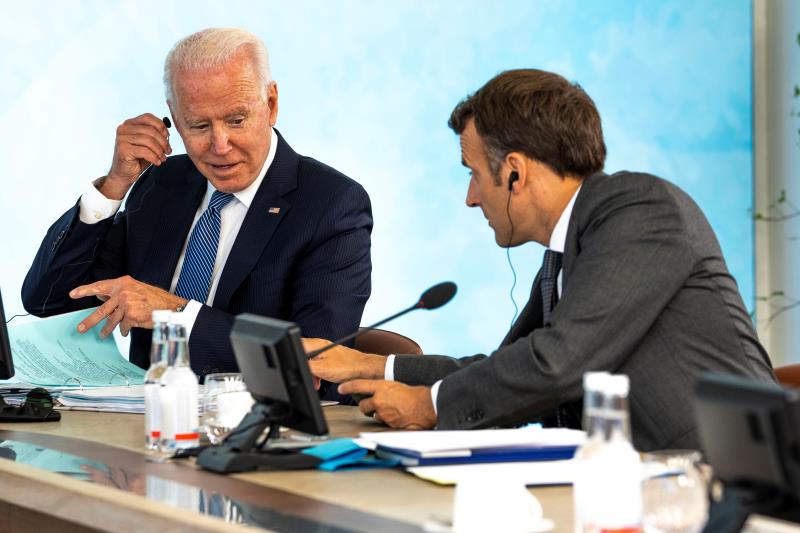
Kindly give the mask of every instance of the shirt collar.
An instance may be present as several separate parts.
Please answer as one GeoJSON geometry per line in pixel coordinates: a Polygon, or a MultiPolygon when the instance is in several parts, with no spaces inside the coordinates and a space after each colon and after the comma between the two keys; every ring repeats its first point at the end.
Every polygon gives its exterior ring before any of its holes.
{"type": "Polygon", "coordinates": [[[582,186],[582,183],[576,190],[565,208],[561,214],[552,232],[548,249],[558,252],[563,253],[565,248],[565,244],[569,222],[576,198],[582,186]]]}
{"type": "MultiPolygon", "coordinates": [[[[233,194],[236,199],[249,209],[250,205],[275,157],[278,143],[278,138],[274,129],[270,127],[270,145],[267,157],[256,179],[246,188],[233,194]]],[[[216,190],[208,181],[208,198],[216,190]]]]}

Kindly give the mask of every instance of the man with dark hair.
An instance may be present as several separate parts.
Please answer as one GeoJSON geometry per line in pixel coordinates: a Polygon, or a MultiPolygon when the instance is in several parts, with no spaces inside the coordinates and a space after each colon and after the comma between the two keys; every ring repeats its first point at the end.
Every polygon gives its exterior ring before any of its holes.
{"type": "MultiPolygon", "coordinates": [[[[589,95],[560,76],[537,70],[517,70],[502,73],[456,107],[448,123],[460,137],[463,164],[472,171],[466,203],[483,211],[499,245],[507,248],[535,240],[547,248],[528,303],[495,353],[459,359],[441,356],[379,356],[337,347],[310,361],[314,375],[340,384],[340,393],[372,395],[360,402],[360,409],[393,427],[457,429],[509,426],[537,420],[550,424],[579,428],[583,374],[589,370],[628,374],[631,382],[630,406],[634,445],[641,450],[699,447],[692,404],[694,380],[701,372],[712,371],[748,376],[763,382],[775,381],[767,355],[759,343],[733,278],[728,272],[714,233],[698,206],[677,186],[651,175],[626,172],[604,175],[605,149],[599,115],[589,95]]],[[[307,340],[308,349],[320,346],[321,340],[307,340]]]]}

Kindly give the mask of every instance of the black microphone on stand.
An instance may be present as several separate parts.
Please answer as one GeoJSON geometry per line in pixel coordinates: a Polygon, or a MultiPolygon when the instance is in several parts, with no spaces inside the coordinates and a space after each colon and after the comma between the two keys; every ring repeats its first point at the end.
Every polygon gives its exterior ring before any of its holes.
{"type": "Polygon", "coordinates": [[[408,308],[365,328],[361,329],[319,349],[311,352],[307,354],[307,358],[310,359],[332,348],[357,337],[366,331],[371,330],[414,310],[421,309],[431,310],[436,309],[446,304],[453,298],[457,291],[457,287],[455,283],[448,281],[437,284],[431,287],[424,292],[416,303],[408,308]]]}

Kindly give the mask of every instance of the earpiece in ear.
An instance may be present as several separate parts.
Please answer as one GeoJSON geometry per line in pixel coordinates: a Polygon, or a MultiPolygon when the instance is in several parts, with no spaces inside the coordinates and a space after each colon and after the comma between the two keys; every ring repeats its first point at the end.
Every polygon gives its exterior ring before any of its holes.
{"type": "Polygon", "coordinates": [[[509,179],[508,188],[510,192],[513,188],[513,183],[519,180],[519,175],[517,171],[512,171],[509,175],[509,179]]]}

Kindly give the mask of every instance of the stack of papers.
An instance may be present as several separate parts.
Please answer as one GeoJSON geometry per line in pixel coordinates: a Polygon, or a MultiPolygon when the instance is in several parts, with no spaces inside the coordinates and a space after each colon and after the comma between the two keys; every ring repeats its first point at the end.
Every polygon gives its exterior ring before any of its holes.
{"type": "Polygon", "coordinates": [[[106,387],[112,385],[135,385],[143,383],[145,371],[123,357],[112,337],[101,339],[98,334],[100,325],[82,334],[78,333],[76,327],[87,316],[95,310],[94,308],[8,326],[9,339],[14,363],[15,374],[12,380],[0,381],[0,387],[19,387],[42,386],[52,391],[67,388],[106,387]]]}
{"type": "MultiPolygon", "coordinates": [[[[0,392],[9,403],[18,404],[23,401],[27,392],[36,387],[43,387],[50,391],[62,407],[69,409],[129,413],[144,413],[144,383],[145,370],[129,362],[120,352],[113,338],[101,339],[98,335],[100,325],[82,334],[78,333],[76,327],[82,320],[97,308],[93,308],[12,325],[8,329],[15,371],[14,377],[10,380],[0,380],[0,392]]],[[[323,405],[334,405],[338,402],[323,402],[323,405]]],[[[202,397],[202,385],[198,394],[202,397]]]]}
{"type": "Polygon", "coordinates": [[[374,449],[377,457],[397,459],[405,466],[442,465],[450,464],[531,461],[549,461],[569,459],[573,457],[576,449],[585,439],[585,433],[577,430],[554,428],[527,427],[516,429],[474,430],[462,431],[410,431],[361,433],[358,443],[369,449],[374,449]]]}
{"type": "Polygon", "coordinates": [[[80,410],[144,414],[144,388],[141,384],[136,386],[104,387],[90,389],[62,391],[57,397],[59,403],[64,407],[80,410]]]}

